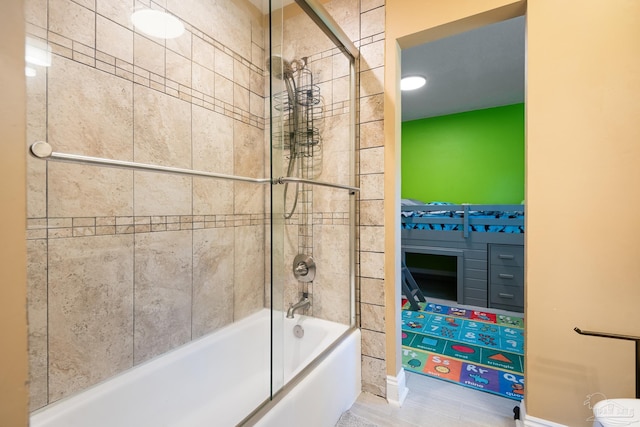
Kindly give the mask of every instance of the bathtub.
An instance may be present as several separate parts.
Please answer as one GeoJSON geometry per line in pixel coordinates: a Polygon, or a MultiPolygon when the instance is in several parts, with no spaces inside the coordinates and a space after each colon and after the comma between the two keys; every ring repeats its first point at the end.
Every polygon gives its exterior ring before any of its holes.
{"type": "MultiPolygon", "coordinates": [[[[61,400],[32,413],[30,427],[221,427],[237,425],[268,398],[270,391],[270,311],[265,309],[242,320],[131,369],[77,394],[61,400]]],[[[296,314],[295,319],[285,319],[283,350],[284,374],[276,372],[284,383],[296,383],[275,394],[276,398],[255,414],[246,424],[267,427],[295,425],[314,426],[313,422],[290,423],[290,417],[299,412],[302,420],[308,421],[309,412],[299,405],[298,398],[314,401],[314,407],[327,413],[319,426],[334,425],[342,412],[352,405],[360,391],[360,337],[358,329],[347,334],[347,326],[296,314]],[[297,324],[303,328],[304,336],[298,339],[292,329],[297,324]],[[336,347],[319,362],[318,355],[329,346],[336,347]],[[327,379],[333,380],[336,392],[327,392],[327,379]],[[309,373],[302,368],[315,359],[314,368],[309,373]],[[346,335],[337,345],[332,343],[342,335],[346,335]],[[318,399],[327,401],[318,404],[318,399]]]]}

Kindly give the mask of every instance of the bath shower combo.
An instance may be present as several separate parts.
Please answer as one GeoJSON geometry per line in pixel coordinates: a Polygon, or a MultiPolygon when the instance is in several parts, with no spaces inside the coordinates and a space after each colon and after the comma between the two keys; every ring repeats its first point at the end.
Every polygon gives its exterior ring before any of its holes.
{"type": "MultiPolygon", "coordinates": [[[[285,10],[267,1],[269,46],[264,46],[271,78],[271,109],[266,118],[254,104],[247,106],[243,97],[208,96],[196,80],[173,91],[169,67],[162,67],[164,87],[99,63],[83,63],[54,51],[46,82],[32,80],[33,101],[32,111],[46,111],[44,130],[29,148],[33,158],[76,165],[35,166],[34,171],[46,170],[46,175],[31,176],[33,187],[42,182],[47,203],[65,207],[57,217],[44,220],[58,229],[45,235],[57,241],[41,246],[49,273],[45,278],[51,299],[42,298],[53,326],[46,325],[45,383],[42,403],[31,412],[32,427],[56,427],[169,425],[186,427],[231,426],[333,425],[360,393],[361,336],[355,320],[355,194],[356,61],[358,49],[317,0],[294,0],[304,13],[295,16],[309,21],[305,31],[316,39],[298,59],[287,60],[274,52],[272,32],[296,38],[292,28],[274,28],[273,16],[285,10]],[[171,203],[144,205],[162,185],[153,186],[151,172],[189,178],[173,181],[187,207],[181,211],[171,203]],[[115,185],[131,191],[131,198],[117,206],[94,206],[89,214],[78,209],[74,200],[112,192],[115,185]],[[197,166],[235,170],[236,149],[258,148],[250,153],[260,172],[246,176],[199,170],[197,166]],[[110,328],[91,324],[96,309],[85,299],[72,306],[63,291],[99,298],[106,318],[121,316],[110,328]],[[82,106],[87,114],[70,114],[75,99],[67,94],[91,84],[95,101],[82,106]],[[104,114],[94,114],[99,106],[117,103],[125,118],[111,126],[121,133],[103,127],[104,114]],[[144,358],[138,353],[148,332],[150,347],[168,336],[172,327],[184,335],[144,358]],[[82,353],[79,364],[59,365],[60,354],[46,347],[52,343],[66,351],[82,353]],[[201,196],[220,187],[232,190],[232,206],[201,196]],[[103,359],[90,344],[100,340],[121,346],[103,359]],[[147,269],[176,260],[177,271],[149,277],[147,269]],[[293,274],[300,299],[289,306],[285,289],[293,274]],[[334,78],[350,83],[337,102],[331,97],[334,78]],[[107,366],[114,359],[122,364],[88,378],[94,362],[107,366]],[[327,116],[317,76],[327,76],[327,116]],[[108,152],[90,145],[94,141],[123,145],[108,152]],[[220,165],[213,153],[231,154],[231,165],[220,165]],[[105,263],[97,279],[82,268],[105,263]],[[340,157],[323,176],[322,158],[340,157]],[[209,179],[236,182],[243,185],[206,186],[209,179]],[[296,253],[292,269],[284,268],[286,251],[296,253]],[[323,71],[336,65],[345,72],[337,77],[323,71]],[[336,125],[321,138],[323,120],[336,125]],[[107,173],[102,167],[124,169],[135,173],[107,173]],[[88,255],[77,262],[66,248],[88,255]],[[63,152],[108,153],[108,158],[63,152]],[[70,182],[82,191],[59,191],[70,182]],[[231,130],[220,138],[211,134],[219,129],[231,130]],[[270,177],[261,177],[263,168],[273,167],[270,177]],[[261,165],[265,150],[271,149],[271,158],[261,165]],[[152,164],[131,160],[160,158],[152,164]],[[73,224],[67,236],[59,226],[73,224]],[[327,267],[316,274],[316,262],[327,267]],[[247,295],[254,305],[246,309],[247,295]],[[131,268],[117,264],[122,258],[131,268]],[[312,192],[321,190],[314,203],[312,192]],[[269,185],[270,191],[254,190],[269,185]]],[[[206,55],[195,57],[205,47],[216,53],[223,47],[222,64],[231,59],[236,70],[248,70],[258,83],[265,64],[263,55],[251,55],[256,38],[234,39],[206,32],[212,16],[202,17],[208,2],[194,2],[180,10],[192,48],[180,62],[205,74],[206,55]],[[247,58],[260,57],[259,65],[247,58]]],[[[163,52],[159,57],[176,60],[181,45],[146,40],[123,26],[116,33],[131,31],[131,39],[163,52]]],[[[240,21],[250,23],[249,33],[267,21],[248,14],[239,20],[219,18],[219,25],[229,27],[240,21]]],[[[243,72],[235,72],[230,85],[242,95],[247,87],[243,72]]],[[[81,12],[94,15],[91,22],[105,22],[109,11],[85,9],[81,12]]],[[[245,13],[231,8],[217,11],[222,14],[245,13]]],[[[31,118],[39,131],[41,117],[31,118]]],[[[146,58],[136,56],[123,64],[146,58]]]]}

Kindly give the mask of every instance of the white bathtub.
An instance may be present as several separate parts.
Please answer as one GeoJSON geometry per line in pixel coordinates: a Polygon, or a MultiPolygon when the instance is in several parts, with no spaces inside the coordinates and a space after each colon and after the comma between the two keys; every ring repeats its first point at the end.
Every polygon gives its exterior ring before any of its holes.
{"type": "MultiPolygon", "coordinates": [[[[237,425],[270,395],[270,311],[265,309],[249,317],[105,381],[78,394],[62,400],[35,412],[31,416],[30,427],[221,427],[237,425]]],[[[288,393],[258,421],[256,425],[282,427],[299,425],[324,427],[335,424],[341,413],[355,401],[360,389],[360,335],[357,329],[344,340],[288,393]],[[328,414],[321,422],[330,424],[315,424],[308,417],[309,411],[296,402],[295,396],[304,396],[328,414]],[[328,378],[338,388],[335,392],[326,390],[328,378]],[[296,412],[300,412],[302,424],[290,421],[296,412]]],[[[322,320],[296,315],[294,320],[285,319],[284,350],[284,382],[288,382],[305,366],[347,330],[346,326],[322,320]],[[304,338],[298,339],[293,335],[293,326],[299,322],[305,330],[304,338]]]]}

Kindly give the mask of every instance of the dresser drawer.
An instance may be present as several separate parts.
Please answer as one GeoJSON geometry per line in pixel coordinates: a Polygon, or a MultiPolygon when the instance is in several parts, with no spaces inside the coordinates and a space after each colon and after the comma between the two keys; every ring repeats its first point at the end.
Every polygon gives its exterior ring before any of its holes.
{"type": "Polygon", "coordinates": [[[524,284],[524,271],[522,267],[516,267],[496,265],[490,265],[490,283],[492,287],[497,284],[505,285],[518,286],[522,287],[524,284]]]}
{"type": "Polygon", "coordinates": [[[490,264],[495,265],[510,266],[524,268],[524,246],[520,245],[513,245],[491,244],[490,247],[490,264]]]}
{"type": "Polygon", "coordinates": [[[513,306],[524,306],[524,288],[520,286],[492,285],[490,291],[490,300],[492,304],[501,304],[513,306]]]}

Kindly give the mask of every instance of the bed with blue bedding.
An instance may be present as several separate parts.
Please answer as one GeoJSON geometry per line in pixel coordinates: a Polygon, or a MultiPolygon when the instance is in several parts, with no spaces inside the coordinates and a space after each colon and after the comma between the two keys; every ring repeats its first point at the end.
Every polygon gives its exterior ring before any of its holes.
{"type": "Polygon", "coordinates": [[[475,205],[465,204],[459,205],[441,202],[433,202],[426,204],[416,202],[408,203],[406,199],[401,210],[401,219],[402,229],[409,230],[422,230],[455,231],[461,232],[466,239],[472,232],[485,233],[505,233],[520,234],[524,233],[524,205],[475,205]]]}
{"type": "MultiPolygon", "coordinates": [[[[425,203],[409,199],[403,199],[400,211],[401,221],[402,259],[405,263],[406,253],[455,257],[456,263],[457,303],[485,307],[493,307],[522,312],[522,297],[524,278],[525,204],[455,204],[444,202],[425,203]]],[[[410,272],[419,272],[415,266],[408,265],[410,272]]]]}

